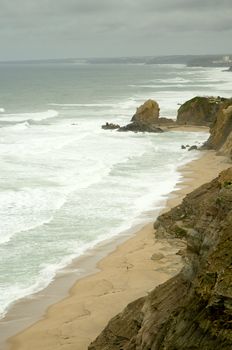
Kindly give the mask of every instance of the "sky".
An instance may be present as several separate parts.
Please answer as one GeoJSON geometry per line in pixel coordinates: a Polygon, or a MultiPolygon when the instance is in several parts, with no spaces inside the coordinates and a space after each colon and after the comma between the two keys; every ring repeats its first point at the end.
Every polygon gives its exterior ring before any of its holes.
{"type": "Polygon", "coordinates": [[[0,0],[0,60],[15,60],[49,58],[90,57],[152,56],[186,54],[219,54],[232,53],[232,0],[0,0]]]}

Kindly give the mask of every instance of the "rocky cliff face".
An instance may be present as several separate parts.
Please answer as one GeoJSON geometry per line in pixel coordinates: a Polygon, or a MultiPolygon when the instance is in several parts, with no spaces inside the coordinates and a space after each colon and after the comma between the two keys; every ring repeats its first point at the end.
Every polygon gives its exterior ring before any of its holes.
{"type": "Polygon", "coordinates": [[[213,97],[201,97],[197,96],[186,102],[179,108],[177,116],[177,124],[205,126],[209,126],[215,121],[216,115],[221,106],[226,100],[226,99],[218,97],[217,98],[213,97]]]}
{"type": "Polygon", "coordinates": [[[215,120],[210,130],[210,137],[205,145],[206,148],[218,150],[223,154],[227,155],[231,157],[232,153],[232,99],[228,99],[221,104],[216,116],[215,120]]]}
{"type": "Polygon", "coordinates": [[[220,173],[220,176],[211,182],[202,186],[185,197],[181,205],[160,216],[155,223],[158,237],[180,238],[186,240],[187,248],[185,252],[180,252],[185,260],[185,266],[179,274],[157,288],[148,295],[129,304],[125,310],[110,321],[108,325],[96,340],[89,346],[89,350],[198,350],[211,350],[215,349],[226,350],[232,349],[232,239],[231,231],[232,225],[232,168],[220,173]]]}

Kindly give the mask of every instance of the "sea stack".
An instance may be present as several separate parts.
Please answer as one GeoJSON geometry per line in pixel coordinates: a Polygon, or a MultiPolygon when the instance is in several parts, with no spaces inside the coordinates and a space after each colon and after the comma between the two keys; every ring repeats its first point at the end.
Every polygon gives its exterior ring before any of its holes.
{"type": "Polygon", "coordinates": [[[145,132],[163,132],[163,130],[158,127],[157,126],[159,119],[159,113],[160,109],[158,104],[156,101],[149,99],[144,104],[137,108],[136,112],[132,118],[131,123],[127,125],[120,128],[119,131],[124,131],[145,132]]]}
{"type": "Polygon", "coordinates": [[[139,124],[153,124],[158,122],[159,117],[159,113],[160,109],[158,104],[156,101],[149,99],[143,104],[139,107],[138,107],[136,112],[132,118],[131,121],[139,124]]]}

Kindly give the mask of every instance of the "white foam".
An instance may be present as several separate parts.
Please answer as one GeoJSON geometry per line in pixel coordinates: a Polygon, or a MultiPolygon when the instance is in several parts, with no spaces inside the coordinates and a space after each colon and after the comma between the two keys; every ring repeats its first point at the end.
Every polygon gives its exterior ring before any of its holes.
{"type": "Polygon", "coordinates": [[[23,113],[5,114],[6,113],[2,114],[2,116],[1,121],[16,122],[30,121],[31,120],[35,121],[39,121],[47,119],[56,117],[59,115],[58,111],[54,110],[46,110],[48,111],[39,112],[27,113],[29,112],[23,113]]]}
{"type": "MultiPolygon", "coordinates": [[[[144,222],[141,212],[154,208],[175,185],[179,178],[175,168],[182,162],[185,153],[185,161],[190,161],[190,155],[183,152],[180,147],[179,137],[174,136],[172,141],[168,142],[168,135],[154,135],[126,134],[116,133],[111,135],[107,134],[91,134],[90,144],[86,139],[82,141],[86,148],[81,147],[83,154],[78,155],[78,144],[76,150],[71,144],[65,153],[59,152],[56,156],[61,156],[63,162],[71,150],[78,159],[80,166],[78,170],[82,174],[75,174],[75,164],[72,158],[72,167],[67,166],[72,177],[63,169],[58,178],[54,173],[62,187],[68,182],[72,191],[68,197],[59,192],[54,198],[54,193],[47,187],[45,192],[34,191],[24,189],[22,193],[13,193],[9,198],[9,192],[5,192],[1,207],[4,211],[0,217],[10,216],[12,221],[11,234],[14,227],[20,228],[19,218],[30,219],[30,221],[21,223],[29,230],[33,219],[44,218],[40,214],[45,214],[44,221],[36,222],[33,228],[33,233],[23,232],[23,240],[27,241],[31,250],[39,244],[42,254],[43,250],[42,241],[49,254],[44,260],[43,252],[39,268],[39,273],[30,277],[31,285],[28,285],[28,279],[24,275],[25,281],[16,281],[11,288],[2,286],[0,296],[1,314],[3,315],[14,301],[37,292],[47,286],[54,278],[58,270],[66,266],[73,259],[103,240],[114,236],[136,224],[144,222]],[[152,160],[154,156],[154,146],[158,155],[170,153],[170,149],[176,149],[181,158],[173,164],[167,163],[168,169],[164,170],[163,166],[152,160]],[[49,221],[48,227],[54,227],[50,234],[45,228],[39,233],[40,242],[36,243],[37,237],[36,226],[49,221]],[[74,229],[69,238],[68,233],[73,224],[74,229]],[[84,237],[80,236],[82,228],[84,224],[84,237]],[[63,256],[56,255],[62,248],[63,256]],[[111,220],[116,220],[117,224],[111,225],[111,220]],[[169,174],[161,180],[162,174],[169,174]],[[116,151],[120,142],[120,152],[116,151]],[[77,218],[81,218],[81,227],[79,222],[77,218]],[[71,215],[76,210],[75,217],[71,215]],[[55,224],[57,219],[60,225],[55,224]],[[148,157],[149,168],[146,159],[148,157]],[[50,213],[51,217],[45,216],[50,213]],[[154,183],[154,188],[150,187],[154,183]],[[154,168],[151,164],[155,164],[154,168]]],[[[17,242],[22,236],[20,232],[10,241],[11,249],[21,249],[17,242]]],[[[180,133],[183,138],[187,134],[180,133]]],[[[195,137],[193,132],[189,138],[195,137]]],[[[56,164],[58,159],[54,159],[56,164]]]]}
{"type": "Polygon", "coordinates": [[[114,107],[115,104],[107,103],[63,103],[65,104],[57,103],[50,103],[48,104],[52,106],[69,107],[100,107],[98,108],[107,107],[114,107]]]}
{"type": "MultiPolygon", "coordinates": [[[[216,86],[215,92],[219,88],[228,89],[230,82],[226,73],[204,70],[199,74],[199,69],[184,69],[183,78],[179,76],[169,79],[151,79],[146,82],[136,81],[138,92],[132,93],[130,88],[130,97],[101,100],[97,103],[53,103],[49,105],[60,107],[63,111],[59,119],[57,110],[49,110],[44,112],[7,114],[1,115],[1,119],[18,123],[12,127],[0,129],[0,141],[1,173],[0,184],[1,192],[0,205],[1,211],[0,234],[0,263],[6,274],[6,280],[0,281],[0,313],[4,313],[15,300],[32,294],[46,287],[54,278],[58,270],[66,266],[74,258],[82,254],[102,240],[107,239],[145,220],[145,211],[159,208],[168,192],[172,190],[180,178],[177,167],[197,157],[198,153],[191,153],[181,149],[181,143],[193,144],[195,140],[203,140],[207,138],[206,134],[176,132],[150,135],[128,133],[106,132],[100,127],[106,116],[115,122],[126,123],[134,113],[136,108],[148,98],[156,99],[160,103],[162,116],[175,116],[179,104],[196,95],[198,91],[192,91],[191,81],[212,84],[217,80],[224,81],[223,87],[216,86]],[[34,125],[27,120],[38,121],[55,117],[51,125],[34,125]],[[174,91],[176,85],[186,85],[186,90],[182,92],[174,91]],[[12,271],[11,285],[7,284],[8,271],[12,271]],[[159,86],[170,85],[170,88],[160,92],[159,86]],[[145,90],[139,85],[151,85],[152,88],[145,90]],[[14,271],[14,265],[22,269],[14,271]]],[[[199,91],[204,91],[200,85],[199,91]]]]}
{"type": "Polygon", "coordinates": [[[0,113],[4,113],[5,111],[5,109],[4,108],[0,108],[0,113]]]}

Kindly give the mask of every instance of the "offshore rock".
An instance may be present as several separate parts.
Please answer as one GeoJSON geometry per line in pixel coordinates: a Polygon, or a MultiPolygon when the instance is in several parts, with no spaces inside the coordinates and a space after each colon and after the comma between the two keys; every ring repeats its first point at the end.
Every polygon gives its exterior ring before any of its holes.
{"type": "Polygon", "coordinates": [[[107,123],[103,125],[102,124],[102,129],[109,130],[119,129],[120,127],[120,125],[112,123],[105,122],[107,123]]]}
{"type": "Polygon", "coordinates": [[[132,117],[131,122],[134,122],[138,124],[144,124],[149,125],[157,123],[159,118],[159,113],[160,109],[158,104],[156,101],[149,99],[144,104],[137,108],[137,110],[134,116],[132,117]]]}
{"type": "Polygon", "coordinates": [[[201,97],[197,96],[189,100],[182,104],[178,111],[177,118],[177,124],[182,125],[192,125],[205,126],[209,126],[215,121],[217,112],[220,108],[221,104],[223,104],[227,99],[219,97],[201,97]]]}
{"type": "Polygon", "coordinates": [[[94,342],[89,346],[89,350],[204,350],[211,350],[215,349],[226,350],[232,349],[232,269],[231,265],[232,247],[232,237],[231,233],[232,221],[232,168],[220,173],[220,176],[209,183],[200,187],[185,197],[181,205],[174,208],[159,217],[154,225],[157,231],[157,238],[181,238],[187,242],[187,247],[183,257],[185,261],[185,266],[179,274],[152,291],[148,296],[138,299],[127,306],[123,312],[112,319],[107,326],[94,342]]]}
{"type": "Polygon", "coordinates": [[[119,128],[118,131],[123,132],[127,131],[140,132],[160,133],[164,132],[163,131],[163,130],[155,125],[151,124],[147,124],[145,123],[143,124],[141,123],[134,122],[119,128]]]}
{"type": "Polygon", "coordinates": [[[147,100],[144,104],[137,108],[137,110],[134,116],[132,117],[131,121],[132,122],[127,125],[119,128],[118,131],[124,132],[127,131],[139,132],[160,133],[164,131],[156,124],[158,124],[159,116],[159,106],[157,102],[153,100],[147,100]]]}
{"type": "Polygon", "coordinates": [[[198,147],[195,145],[194,145],[190,147],[189,146],[188,151],[197,150],[198,150],[198,147]]]}
{"type": "MultiPolygon", "coordinates": [[[[136,114],[132,117],[131,122],[127,125],[121,127],[117,124],[107,123],[101,127],[104,129],[117,129],[121,132],[131,131],[136,132],[141,132],[160,133],[164,131],[157,125],[159,118],[159,106],[157,102],[153,100],[147,100],[144,104],[137,108],[136,114]]],[[[161,118],[160,122],[165,124],[168,123],[173,123],[173,120],[164,118],[161,118]]]]}

